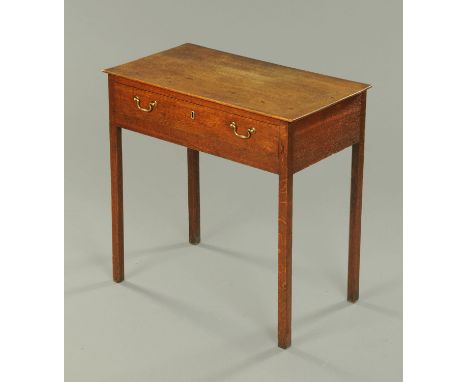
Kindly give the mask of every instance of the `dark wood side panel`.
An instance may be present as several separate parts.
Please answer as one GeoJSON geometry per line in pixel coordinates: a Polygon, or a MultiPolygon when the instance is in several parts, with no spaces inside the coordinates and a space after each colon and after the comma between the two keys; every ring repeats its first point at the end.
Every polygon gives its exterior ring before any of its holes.
{"type": "Polygon", "coordinates": [[[360,134],[360,123],[361,109],[365,95],[365,92],[343,101],[335,105],[329,107],[291,124],[290,126],[293,130],[293,143],[294,147],[293,162],[294,173],[299,171],[321,160],[358,142],[360,134]]]}

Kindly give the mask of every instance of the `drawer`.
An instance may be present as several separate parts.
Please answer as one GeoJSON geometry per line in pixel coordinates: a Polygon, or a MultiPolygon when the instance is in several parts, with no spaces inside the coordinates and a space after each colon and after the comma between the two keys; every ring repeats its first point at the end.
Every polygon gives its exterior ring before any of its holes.
{"type": "Polygon", "coordinates": [[[278,126],[254,120],[221,110],[184,101],[154,92],[145,91],[113,81],[110,85],[110,103],[113,122],[121,127],[182,145],[194,149],[272,172],[276,173],[278,168],[278,126]]]}

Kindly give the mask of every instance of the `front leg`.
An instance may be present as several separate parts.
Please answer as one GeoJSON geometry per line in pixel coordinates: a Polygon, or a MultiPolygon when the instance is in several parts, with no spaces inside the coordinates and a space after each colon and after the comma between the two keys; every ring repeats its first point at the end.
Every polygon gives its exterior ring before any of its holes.
{"type": "Polygon", "coordinates": [[[123,220],[123,187],[122,164],[122,133],[121,128],[111,123],[109,131],[110,135],[110,153],[111,175],[111,189],[112,211],[112,251],[113,279],[116,283],[124,280],[124,243],[123,220]]]}
{"type": "Polygon", "coordinates": [[[292,154],[292,144],[289,135],[287,126],[280,130],[279,198],[278,223],[278,346],[284,349],[288,348],[291,344],[291,334],[292,284],[292,223],[293,189],[292,154]]]}

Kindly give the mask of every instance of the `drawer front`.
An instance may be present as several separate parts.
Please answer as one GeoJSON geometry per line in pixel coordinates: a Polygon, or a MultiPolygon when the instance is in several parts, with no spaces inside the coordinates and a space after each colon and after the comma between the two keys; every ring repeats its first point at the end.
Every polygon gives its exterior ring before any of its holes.
{"type": "Polygon", "coordinates": [[[114,123],[124,128],[146,134],[201,151],[272,172],[276,173],[278,168],[278,126],[260,122],[216,109],[180,100],[153,92],[145,91],[116,82],[112,82],[110,86],[110,99],[112,116],[114,123]]]}

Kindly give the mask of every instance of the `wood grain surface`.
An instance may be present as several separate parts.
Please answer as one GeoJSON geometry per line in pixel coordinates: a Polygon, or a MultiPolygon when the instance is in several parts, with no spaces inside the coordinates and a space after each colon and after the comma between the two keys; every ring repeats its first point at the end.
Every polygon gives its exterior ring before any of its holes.
{"type": "Polygon", "coordinates": [[[369,85],[287,67],[187,43],[165,51],[105,70],[105,72],[171,91],[254,112],[289,122],[301,118],[367,89],[369,85]]]}

